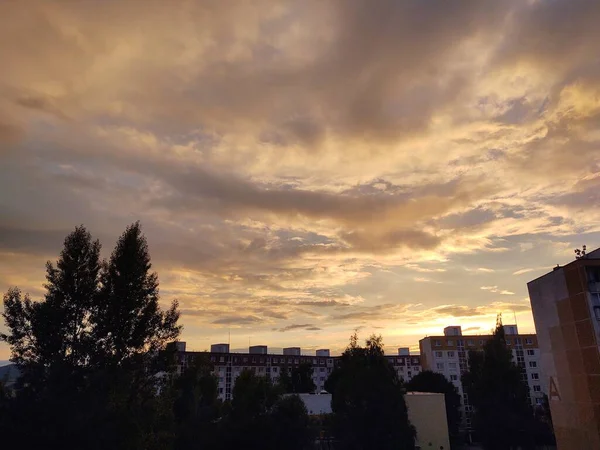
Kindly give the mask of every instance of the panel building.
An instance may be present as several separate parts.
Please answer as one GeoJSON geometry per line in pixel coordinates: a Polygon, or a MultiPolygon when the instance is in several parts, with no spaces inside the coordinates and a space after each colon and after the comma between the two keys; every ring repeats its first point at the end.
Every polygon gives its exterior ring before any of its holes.
{"type": "MultiPolygon", "coordinates": [[[[249,353],[229,353],[229,344],[211,344],[211,351],[207,353],[185,351],[185,342],[179,342],[178,347],[178,373],[182,372],[192,361],[195,356],[206,353],[214,367],[214,373],[218,381],[218,388],[219,398],[230,401],[235,381],[244,370],[248,370],[260,376],[268,376],[276,382],[283,371],[289,372],[303,364],[310,364],[313,369],[312,379],[316,387],[315,392],[324,391],[326,381],[338,362],[340,357],[331,357],[329,349],[318,349],[314,355],[303,355],[300,347],[291,347],[283,349],[283,354],[268,353],[268,347],[263,345],[249,347],[249,353]]],[[[389,362],[395,369],[399,378],[408,381],[421,371],[420,355],[411,355],[408,348],[400,348],[397,355],[385,355],[389,362]]]]}
{"type": "Polygon", "coordinates": [[[599,352],[600,322],[600,249],[587,254],[580,253],[578,259],[564,266],[558,266],[548,273],[528,283],[528,288],[534,320],[538,336],[541,355],[540,359],[545,382],[548,386],[548,394],[557,445],[560,450],[583,449],[600,449],[600,356],[599,352]]]}
{"type": "MultiPolygon", "coordinates": [[[[468,351],[473,350],[482,350],[486,341],[491,338],[491,335],[462,335],[462,330],[460,326],[449,326],[444,329],[444,335],[427,337],[419,341],[420,349],[422,370],[428,370],[443,374],[457,389],[461,397],[463,422],[464,428],[471,429],[471,421],[472,407],[469,402],[468,395],[464,392],[461,380],[461,374],[468,371],[468,351]]],[[[540,352],[535,334],[519,334],[517,325],[504,325],[507,345],[512,348],[514,362],[521,368],[522,378],[529,385],[529,395],[533,405],[541,405],[543,401],[543,395],[548,392],[547,380],[541,375],[540,360],[540,352]]]]}

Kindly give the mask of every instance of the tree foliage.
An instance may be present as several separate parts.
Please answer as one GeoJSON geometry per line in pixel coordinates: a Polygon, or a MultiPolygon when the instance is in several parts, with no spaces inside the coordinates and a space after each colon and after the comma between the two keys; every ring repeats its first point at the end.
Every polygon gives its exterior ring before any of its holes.
{"type": "Polygon", "coordinates": [[[446,412],[450,437],[454,440],[458,437],[461,420],[461,415],[460,411],[461,401],[457,388],[441,374],[430,371],[423,371],[411,379],[405,386],[407,391],[424,392],[443,393],[445,397],[446,412]]]}
{"type": "Polygon", "coordinates": [[[402,386],[396,372],[384,356],[383,343],[380,336],[371,336],[362,348],[358,343],[356,332],[351,338],[350,343],[342,355],[339,366],[332,372],[325,385],[326,390],[332,393],[333,425],[335,435],[342,449],[364,450],[373,448],[382,449],[414,449],[415,428],[410,424],[402,386]]]}
{"type": "Polygon", "coordinates": [[[139,223],[134,223],[124,232],[108,262],[100,262],[100,245],[82,225],[66,237],[63,249],[56,264],[47,262],[45,292],[42,301],[34,302],[17,288],[11,288],[4,297],[4,318],[8,331],[0,336],[11,347],[11,361],[16,363],[21,373],[16,397],[10,401],[11,413],[16,425],[2,434],[8,442],[14,436],[21,447],[38,448],[49,446],[59,448],[162,448],[169,439],[169,433],[164,431],[169,425],[171,412],[163,395],[156,395],[157,380],[151,367],[158,367],[160,352],[168,341],[176,339],[181,329],[177,324],[179,315],[176,302],[164,313],[158,305],[158,283],[156,274],[152,273],[148,248],[139,223]]]}
{"type": "Polygon", "coordinates": [[[316,386],[312,378],[313,372],[314,369],[310,363],[301,363],[298,367],[294,367],[290,373],[283,369],[279,378],[279,383],[284,392],[289,393],[310,393],[316,391],[316,386]]]}
{"type": "Polygon", "coordinates": [[[245,371],[240,374],[235,383],[230,411],[223,419],[220,433],[221,437],[220,441],[223,449],[250,448],[261,448],[269,450],[285,449],[296,450],[306,449],[312,439],[307,410],[305,405],[297,395],[288,395],[282,396],[282,390],[267,377],[257,376],[249,371],[245,371]]]}
{"type": "Polygon", "coordinates": [[[203,442],[208,448],[214,448],[218,441],[215,422],[221,415],[221,404],[218,399],[217,388],[217,379],[212,372],[213,367],[209,360],[207,355],[198,355],[181,375],[175,379],[172,388],[174,418],[176,425],[175,433],[176,437],[174,450],[185,450],[198,448],[198,443],[203,442]]]}
{"type": "Polygon", "coordinates": [[[470,351],[469,356],[469,371],[464,374],[462,380],[464,388],[475,411],[472,422],[477,437],[486,449],[495,450],[509,449],[518,446],[525,448],[532,448],[534,423],[533,410],[529,401],[527,384],[522,380],[520,368],[514,364],[511,349],[507,347],[504,330],[500,319],[491,339],[486,342],[483,351],[470,351]]]}

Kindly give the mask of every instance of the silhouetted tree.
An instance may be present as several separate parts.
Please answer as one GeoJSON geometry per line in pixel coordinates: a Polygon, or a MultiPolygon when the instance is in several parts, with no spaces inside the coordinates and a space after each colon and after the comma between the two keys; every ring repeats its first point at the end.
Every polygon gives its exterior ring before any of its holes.
{"type": "Polygon", "coordinates": [[[116,366],[130,363],[139,359],[152,357],[169,342],[174,341],[179,335],[181,328],[177,323],[179,316],[177,301],[173,301],[170,309],[164,312],[159,308],[158,278],[156,273],[150,271],[151,265],[147,242],[141,231],[141,225],[137,222],[127,228],[119,239],[108,263],[103,263],[100,294],[92,315],[93,335],[98,353],[96,363],[100,365],[116,366]]]}
{"type": "Polygon", "coordinates": [[[272,449],[300,450],[309,448],[313,438],[312,431],[310,427],[309,418],[305,404],[297,395],[287,395],[277,401],[270,415],[271,445],[272,449]]]}
{"type": "Polygon", "coordinates": [[[556,441],[553,429],[553,425],[548,397],[545,393],[544,393],[541,405],[537,406],[534,410],[535,424],[535,441],[537,445],[556,445],[556,441]]]}
{"type": "Polygon", "coordinates": [[[424,392],[443,393],[445,397],[446,412],[448,424],[449,433],[452,440],[456,441],[458,437],[461,420],[461,415],[460,411],[461,401],[460,396],[455,386],[441,374],[430,371],[423,371],[411,379],[405,386],[407,391],[424,392]]]}
{"type": "Polygon", "coordinates": [[[53,377],[58,376],[71,386],[75,381],[72,377],[81,374],[81,370],[88,365],[90,357],[90,318],[93,305],[97,298],[100,268],[100,243],[92,240],[91,235],[82,225],[66,237],[59,259],[54,266],[49,260],[46,265],[46,293],[42,302],[32,302],[28,295],[23,296],[18,288],[10,288],[4,297],[4,317],[9,333],[0,335],[0,339],[8,343],[11,350],[11,361],[17,364],[21,372],[22,380],[32,388],[45,388],[53,377]]]}
{"type": "Polygon", "coordinates": [[[285,393],[310,393],[315,391],[316,386],[312,378],[313,372],[313,366],[309,363],[302,363],[297,367],[293,368],[290,375],[287,371],[283,370],[282,371],[279,378],[279,383],[285,393]]]}
{"type": "Polygon", "coordinates": [[[373,335],[366,342],[365,348],[358,345],[358,339],[355,333],[351,338],[349,345],[341,357],[340,364],[332,373],[325,385],[326,390],[332,393],[332,407],[334,415],[334,432],[340,448],[357,450],[378,449],[414,449],[415,428],[410,424],[402,386],[395,370],[388,362],[384,355],[382,338],[373,335]]]}
{"type": "Polygon", "coordinates": [[[534,420],[532,407],[527,396],[528,388],[525,382],[521,378],[521,369],[513,363],[511,350],[506,345],[504,329],[499,318],[496,328],[491,339],[487,341],[482,352],[474,351],[469,352],[469,371],[463,374],[462,380],[464,388],[474,409],[474,413],[472,422],[477,437],[486,449],[495,450],[502,450],[520,446],[524,448],[532,448],[534,444],[533,439],[534,420]]]}
{"type": "Polygon", "coordinates": [[[218,398],[218,385],[216,376],[212,373],[213,367],[207,355],[197,355],[181,375],[174,380],[173,387],[173,407],[176,426],[176,433],[175,450],[198,449],[198,443],[202,442],[205,447],[212,448],[217,445],[216,428],[215,421],[220,417],[220,402],[218,398]]]}
{"type": "MultiPolygon", "coordinates": [[[[158,364],[165,354],[161,349],[179,334],[177,303],[164,313],[158,306],[158,284],[156,275],[149,272],[151,266],[145,239],[138,223],[127,228],[119,240],[109,263],[99,264],[100,245],[82,225],[65,238],[64,248],[56,265],[47,263],[46,292],[43,301],[35,302],[15,288],[11,288],[4,297],[4,317],[8,331],[0,336],[11,348],[11,359],[22,373],[17,388],[18,394],[11,403],[11,415],[17,425],[9,431],[18,441],[21,448],[145,448],[164,448],[171,440],[172,409],[165,394],[157,395],[158,378],[154,376],[156,368],[171,369],[167,364],[158,364]]],[[[12,436],[2,435],[6,442],[12,436]]]]}
{"type": "Polygon", "coordinates": [[[273,384],[270,379],[256,375],[249,371],[243,371],[237,379],[233,391],[233,398],[230,412],[222,418],[219,441],[222,449],[253,448],[262,448],[267,450],[288,449],[296,449],[300,450],[307,447],[311,441],[311,431],[307,411],[301,399],[295,395],[282,396],[282,392],[279,386],[273,384]]]}

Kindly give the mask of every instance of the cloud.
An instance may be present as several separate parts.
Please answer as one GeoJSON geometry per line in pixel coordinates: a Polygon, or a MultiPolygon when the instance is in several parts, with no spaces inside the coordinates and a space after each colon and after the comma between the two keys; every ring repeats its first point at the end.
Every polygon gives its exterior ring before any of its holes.
{"type": "Polygon", "coordinates": [[[465,332],[473,331],[477,331],[481,329],[481,327],[469,327],[462,330],[465,332]]]}
{"type": "Polygon", "coordinates": [[[520,269],[514,272],[513,271],[513,275],[520,275],[531,272],[532,271],[536,269],[530,268],[523,268],[525,269],[520,269]]]}
{"type": "Polygon", "coordinates": [[[497,293],[501,295],[514,295],[514,292],[513,292],[506,290],[502,290],[497,287],[499,286],[484,286],[480,287],[481,290],[485,290],[493,293],[497,293]]]}
{"type": "Polygon", "coordinates": [[[597,60],[599,6],[594,1],[478,1],[452,2],[336,0],[330,2],[261,0],[233,5],[199,0],[148,1],[142,10],[135,0],[94,3],[33,0],[0,5],[0,38],[17,44],[0,48],[0,193],[0,289],[16,284],[41,297],[45,260],[57,258],[64,236],[78,224],[86,224],[108,252],[126,225],[140,218],[149,240],[154,266],[160,275],[162,299],[180,298],[187,339],[208,339],[210,333],[228,325],[277,342],[288,322],[326,329],[315,345],[344,347],[348,326],[376,324],[395,337],[399,322],[418,329],[411,339],[437,325],[439,317],[487,322],[497,308],[529,308],[518,302],[483,303],[481,289],[500,296],[526,296],[526,285],[517,276],[568,261],[576,244],[600,239],[600,214],[597,210],[600,167],[600,67],[597,60]],[[473,273],[486,276],[484,288],[473,282],[473,273]]]}
{"type": "Polygon", "coordinates": [[[278,329],[279,332],[285,332],[290,331],[299,330],[303,329],[309,331],[317,331],[322,329],[311,324],[292,324],[278,329]]]}
{"type": "Polygon", "coordinates": [[[261,323],[262,319],[258,317],[252,316],[231,315],[229,316],[222,317],[211,322],[212,324],[221,325],[251,325],[261,323]]]}

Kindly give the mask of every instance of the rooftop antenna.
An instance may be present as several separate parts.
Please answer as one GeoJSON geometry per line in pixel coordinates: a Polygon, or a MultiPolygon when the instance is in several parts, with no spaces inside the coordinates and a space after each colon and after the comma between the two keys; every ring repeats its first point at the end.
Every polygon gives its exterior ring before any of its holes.
{"type": "Polygon", "coordinates": [[[515,310],[514,309],[512,310],[513,314],[515,323],[515,325],[517,328],[518,331],[517,320],[517,318],[515,310]]]}

